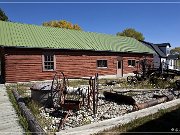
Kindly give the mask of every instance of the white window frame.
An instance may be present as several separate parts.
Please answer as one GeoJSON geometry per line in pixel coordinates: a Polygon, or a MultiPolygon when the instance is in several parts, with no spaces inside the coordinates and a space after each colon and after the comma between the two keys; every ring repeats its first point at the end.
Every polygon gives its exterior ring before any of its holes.
{"type": "Polygon", "coordinates": [[[108,67],[108,60],[104,59],[98,59],[96,62],[97,69],[98,68],[107,69],[108,67]],[[106,61],[106,66],[99,66],[98,62],[100,61],[106,61]]]}
{"type": "Polygon", "coordinates": [[[128,67],[135,67],[136,65],[136,60],[132,59],[129,59],[128,62],[128,67]],[[134,65],[133,66],[132,61],[134,61],[134,65]],[[129,62],[129,61],[131,61],[130,65],[129,62]]]}
{"type": "Polygon", "coordinates": [[[46,53],[48,54],[43,54],[42,57],[42,61],[43,71],[55,71],[56,69],[56,58],[54,54],[46,53]],[[53,65],[49,65],[50,66],[53,66],[53,69],[44,68],[46,67],[44,66],[49,66],[45,64],[47,64],[48,63],[53,63],[53,65]],[[51,60],[49,61],[45,61],[45,57],[47,56],[48,57],[49,56],[53,58],[52,62],[51,60]]]}

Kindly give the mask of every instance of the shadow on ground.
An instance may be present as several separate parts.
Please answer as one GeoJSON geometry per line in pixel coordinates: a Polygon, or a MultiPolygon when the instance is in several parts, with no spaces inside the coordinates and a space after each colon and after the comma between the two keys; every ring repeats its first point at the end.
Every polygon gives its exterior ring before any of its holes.
{"type": "MultiPolygon", "coordinates": [[[[128,131],[126,132],[128,133],[121,133],[121,135],[128,134],[142,134],[140,135],[147,134],[145,135],[150,134],[148,135],[153,134],[155,133],[146,133],[149,132],[169,132],[166,134],[172,134],[176,132],[178,134],[180,134],[180,108],[178,108],[178,109],[165,114],[158,118],[145,123],[142,125],[128,131]],[[130,133],[132,132],[141,132],[139,133],[130,133]]],[[[161,133],[156,133],[159,134],[161,133]]]]}

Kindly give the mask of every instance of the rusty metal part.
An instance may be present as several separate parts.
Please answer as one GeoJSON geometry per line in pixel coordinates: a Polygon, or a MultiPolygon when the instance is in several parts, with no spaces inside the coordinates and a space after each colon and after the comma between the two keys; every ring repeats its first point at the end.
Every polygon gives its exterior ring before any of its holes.
{"type": "Polygon", "coordinates": [[[65,123],[67,118],[71,111],[69,109],[68,114],[67,112],[63,119],[61,119],[58,129],[60,131],[62,128],[63,130],[64,123],[65,123]]]}
{"type": "Polygon", "coordinates": [[[180,80],[176,80],[175,83],[178,90],[180,90],[180,80]]]}
{"type": "Polygon", "coordinates": [[[164,102],[166,101],[170,101],[173,100],[174,96],[172,95],[166,95],[168,96],[164,95],[163,97],[158,98],[155,100],[150,101],[148,102],[136,104],[134,107],[134,110],[138,110],[153,106],[164,102]]]}
{"type": "Polygon", "coordinates": [[[66,110],[79,110],[80,108],[81,101],[71,100],[64,100],[64,104],[61,105],[63,109],[64,108],[66,110]]]}
{"type": "Polygon", "coordinates": [[[113,80],[110,81],[106,80],[105,85],[106,86],[110,86],[108,85],[112,86],[113,84],[113,87],[116,83],[117,85],[117,81],[113,80]]]}
{"type": "Polygon", "coordinates": [[[89,85],[79,88],[68,87],[68,80],[65,76],[63,72],[56,72],[53,78],[53,79],[52,83],[44,84],[39,84],[35,85],[30,89],[35,90],[40,90],[38,91],[46,90],[48,94],[48,97],[43,105],[48,108],[53,108],[58,109],[62,107],[63,109],[67,110],[71,110],[76,109],[76,110],[80,109],[80,105],[86,106],[92,110],[94,114],[97,112],[98,94],[98,74],[94,74],[96,75],[94,77],[84,78],[75,78],[89,81],[89,85]],[[76,97],[71,100],[67,100],[69,96],[72,97],[70,96],[76,97]],[[80,103],[79,99],[82,99],[82,102],[83,104],[80,103]]]}
{"type": "Polygon", "coordinates": [[[127,79],[128,84],[132,85],[133,83],[133,85],[137,84],[138,80],[136,77],[137,76],[128,76],[127,79]]]}
{"type": "Polygon", "coordinates": [[[53,78],[52,84],[51,86],[50,101],[52,104],[52,106],[56,108],[57,107],[59,107],[59,105],[63,104],[65,99],[65,95],[64,92],[66,88],[68,83],[67,82],[67,78],[66,80],[65,76],[63,72],[57,73],[59,72],[56,72],[53,78]]]}
{"type": "Polygon", "coordinates": [[[87,100],[89,101],[87,101],[89,109],[93,110],[93,114],[96,114],[97,112],[98,98],[98,92],[99,94],[98,87],[98,74],[96,73],[94,78],[91,77],[89,80],[89,83],[90,87],[89,88],[87,100]]]}
{"type": "Polygon", "coordinates": [[[104,94],[106,100],[108,100],[116,102],[120,104],[123,104],[121,103],[131,105],[136,105],[136,103],[134,99],[130,96],[123,95],[116,93],[106,92],[106,91],[102,94],[104,94]]]}

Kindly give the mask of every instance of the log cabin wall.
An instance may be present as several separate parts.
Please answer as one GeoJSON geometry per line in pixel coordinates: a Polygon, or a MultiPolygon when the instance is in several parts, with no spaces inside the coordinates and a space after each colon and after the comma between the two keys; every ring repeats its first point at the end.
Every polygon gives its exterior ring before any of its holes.
{"type": "MultiPolygon", "coordinates": [[[[66,76],[69,77],[83,77],[94,76],[95,73],[99,73],[99,75],[116,75],[117,71],[117,57],[119,56],[123,57],[123,74],[132,73],[137,68],[133,67],[128,67],[128,59],[140,59],[145,55],[141,54],[123,54],[108,52],[99,52],[89,51],[57,50],[43,49],[17,48],[6,48],[5,51],[5,79],[6,83],[21,82],[35,81],[52,80],[53,77],[55,73],[55,71],[63,71],[66,76]],[[51,53],[55,54],[56,64],[56,70],[54,71],[43,71],[43,64],[42,55],[45,53],[51,53]],[[107,60],[107,68],[97,68],[97,60],[107,60]]],[[[147,55],[150,59],[153,55],[147,55]]]]}

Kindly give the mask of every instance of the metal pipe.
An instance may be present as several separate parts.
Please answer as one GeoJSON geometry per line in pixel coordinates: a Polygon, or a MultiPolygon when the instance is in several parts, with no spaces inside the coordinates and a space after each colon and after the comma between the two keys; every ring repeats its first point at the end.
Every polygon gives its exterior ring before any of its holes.
{"type": "Polygon", "coordinates": [[[166,96],[165,94],[164,96],[155,100],[152,100],[148,102],[136,104],[134,107],[134,110],[138,110],[153,106],[164,102],[166,101],[170,101],[173,100],[174,96],[172,95],[168,95],[166,96]]]}

